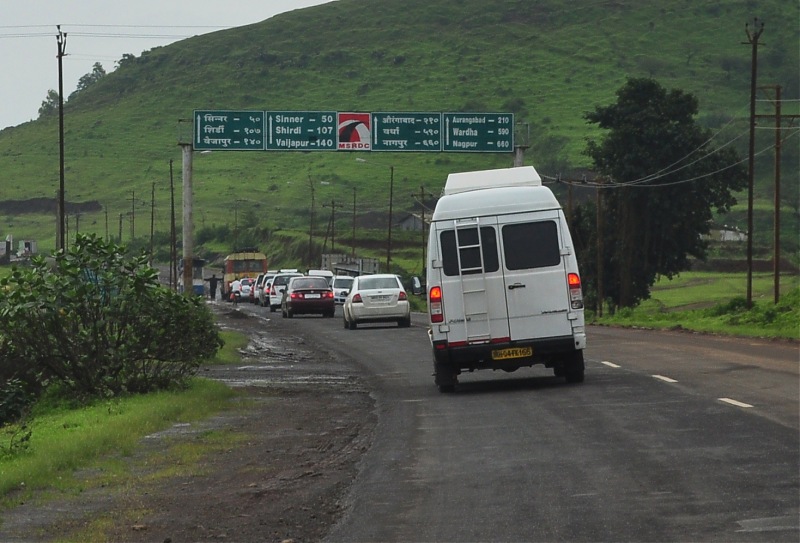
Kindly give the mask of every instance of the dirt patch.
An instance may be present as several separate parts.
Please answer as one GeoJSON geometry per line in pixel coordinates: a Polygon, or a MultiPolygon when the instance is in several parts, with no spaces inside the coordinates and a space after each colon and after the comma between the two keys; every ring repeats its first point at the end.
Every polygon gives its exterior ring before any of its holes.
{"type": "MultiPolygon", "coordinates": [[[[202,374],[225,382],[238,391],[236,409],[200,423],[182,424],[145,438],[135,456],[126,460],[135,476],[132,483],[95,488],[76,496],[32,502],[3,512],[1,541],[49,541],[85,531],[104,533],[109,541],[127,542],[234,541],[320,541],[342,514],[344,497],[355,476],[359,459],[369,446],[375,424],[374,403],[352,364],[282,330],[282,319],[242,318],[242,312],[231,312],[226,303],[215,304],[223,326],[243,331],[251,338],[241,365],[203,368],[202,374]],[[185,466],[175,465],[173,450],[185,443],[210,440],[209,429],[215,437],[202,456],[185,466]],[[219,439],[228,432],[231,440],[219,439]]],[[[88,480],[103,474],[81,473],[88,480]]]]}

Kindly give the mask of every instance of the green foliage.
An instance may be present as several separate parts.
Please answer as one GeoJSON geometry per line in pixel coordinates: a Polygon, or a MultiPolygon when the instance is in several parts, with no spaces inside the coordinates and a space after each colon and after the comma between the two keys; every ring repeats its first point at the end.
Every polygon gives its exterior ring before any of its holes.
{"type": "Polygon", "coordinates": [[[49,89],[46,97],[43,101],[38,111],[39,117],[55,116],[58,112],[59,106],[59,96],[58,92],[52,89],[49,89]]]}
{"type": "Polygon", "coordinates": [[[101,63],[95,61],[92,72],[86,74],[81,77],[78,82],[76,91],[69,95],[69,99],[73,99],[78,93],[87,89],[98,82],[104,77],[106,76],[106,72],[101,63]]]}
{"type": "Polygon", "coordinates": [[[183,385],[196,370],[202,360],[213,356],[222,344],[210,312],[199,298],[181,296],[159,285],[156,271],[148,265],[146,256],[129,256],[121,246],[105,242],[93,235],[80,235],[67,252],[57,252],[51,262],[37,257],[30,269],[14,268],[10,276],[0,279],[0,335],[5,347],[0,354],[0,365],[24,372],[24,368],[33,368],[40,377],[40,383],[55,382],[67,393],[80,398],[109,397],[127,393],[140,393],[183,385]]]}
{"type": "MultiPolygon", "coordinates": [[[[617,93],[617,102],[585,114],[587,119],[607,131],[599,142],[590,141],[587,150],[596,170],[608,179],[602,187],[603,247],[603,294],[613,307],[629,307],[649,297],[649,290],[659,275],[670,277],[689,268],[689,257],[706,258],[706,245],[701,236],[708,233],[714,211],[725,212],[735,203],[734,192],[745,187],[746,173],[734,149],[709,146],[710,132],[700,127],[694,119],[698,111],[697,97],[679,90],[667,90],[652,79],[630,79],[617,93]],[[702,162],[695,159],[694,154],[704,156],[702,162]]],[[[591,263],[596,262],[597,230],[584,223],[580,238],[585,244],[579,252],[586,269],[594,269],[591,263]]],[[[596,291],[596,282],[586,285],[596,291]]]]}
{"type": "MultiPolygon", "coordinates": [[[[31,426],[11,425],[0,429],[0,444],[8,454],[0,457],[0,496],[8,503],[7,495],[13,491],[17,501],[24,500],[26,493],[40,488],[52,488],[77,492],[85,490],[87,484],[104,484],[105,478],[99,477],[92,483],[74,476],[75,470],[81,467],[93,467],[104,473],[115,460],[103,461],[110,454],[128,455],[137,447],[143,437],[181,422],[199,421],[231,406],[230,400],[236,393],[223,383],[207,379],[191,378],[185,389],[174,391],[160,391],[145,395],[134,395],[106,400],[99,400],[78,407],[49,397],[38,403],[32,411],[30,423],[35,430],[32,435],[28,433],[31,426]]],[[[127,477],[131,474],[117,473],[121,477],[127,477]]]]}

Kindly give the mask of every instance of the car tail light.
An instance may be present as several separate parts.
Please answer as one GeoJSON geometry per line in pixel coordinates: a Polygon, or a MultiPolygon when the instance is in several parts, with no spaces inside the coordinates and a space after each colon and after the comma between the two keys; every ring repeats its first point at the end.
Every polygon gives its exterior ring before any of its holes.
{"type": "Polygon", "coordinates": [[[360,294],[358,293],[356,293],[352,298],[351,302],[354,303],[362,303],[362,298],[360,294]]]}
{"type": "Polygon", "coordinates": [[[402,291],[399,293],[398,300],[402,301],[407,300],[407,296],[406,292],[402,291]]]}
{"type": "Polygon", "coordinates": [[[277,295],[277,292],[274,286],[271,288],[270,295],[277,295]]]}
{"type": "Polygon", "coordinates": [[[429,292],[429,307],[431,322],[434,323],[438,323],[443,322],[442,299],[442,290],[440,286],[433,286],[429,292]]]}
{"type": "Polygon", "coordinates": [[[333,292],[332,291],[328,291],[324,293],[323,292],[323,297],[326,298],[333,298],[334,296],[333,292]]]}
{"type": "Polygon", "coordinates": [[[294,293],[294,292],[290,294],[290,298],[295,299],[299,299],[303,297],[304,296],[300,293],[294,293]]]}
{"type": "Polygon", "coordinates": [[[582,297],[581,280],[577,273],[568,273],[568,281],[570,300],[572,309],[582,309],[584,306],[582,297]]]}

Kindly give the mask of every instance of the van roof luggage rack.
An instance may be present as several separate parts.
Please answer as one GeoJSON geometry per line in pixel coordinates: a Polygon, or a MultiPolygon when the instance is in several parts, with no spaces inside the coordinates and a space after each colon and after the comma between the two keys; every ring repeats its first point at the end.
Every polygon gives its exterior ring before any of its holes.
{"type": "Polygon", "coordinates": [[[542,186],[542,181],[540,176],[533,166],[525,166],[521,167],[456,173],[449,174],[443,191],[443,195],[453,194],[489,188],[521,186],[542,186]]]}

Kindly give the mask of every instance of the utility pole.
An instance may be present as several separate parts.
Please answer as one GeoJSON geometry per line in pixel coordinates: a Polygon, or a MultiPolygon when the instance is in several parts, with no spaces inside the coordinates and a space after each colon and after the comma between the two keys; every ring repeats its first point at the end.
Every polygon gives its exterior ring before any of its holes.
{"type": "Polygon", "coordinates": [[[105,241],[109,243],[109,231],[108,212],[108,208],[106,204],[104,211],[105,213],[105,241]]]}
{"type": "Polygon", "coordinates": [[[175,211],[174,185],[173,170],[173,161],[171,158],[169,163],[170,179],[171,207],[170,247],[170,288],[177,289],[177,255],[176,234],[175,211]]]}
{"type": "Polygon", "coordinates": [[[314,220],[315,206],[315,194],[313,181],[309,175],[309,181],[311,196],[310,226],[309,233],[309,244],[308,253],[309,263],[313,263],[314,259],[313,250],[314,220]]]}
{"type": "Polygon", "coordinates": [[[755,127],[756,115],[755,111],[756,99],[757,64],[757,53],[759,40],[764,28],[763,21],[759,28],[758,18],[754,18],[754,30],[752,34],[747,23],[745,29],[748,39],[747,44],[751,44],[751,86],[750,109],[749,149],[748,172],[748,212],[747,216],[748,226],[747,253],[747,278],[746,303],[748,308],[752,308],[752,284],[753,262],[753,209],[754,187],[755,141],[755,127]]]}
{"type": "Polygon", "coordinates": [[[135,192],[131,191],[132,196],[131,197],[131,213],[130,211],[131,221],[130,229],[131,243],[135,238],[135,192]]]}
{"type": "Polygon", "coordinates": [[[149,248],[150,264],[152,265],[153,261],[154,241],[154,220],[155,198],[155,182],[153,182],[151,186],[151,210],[150,233],[150,244],[149,248]]]}
{"type": "Polygon", "coordinates": [[[63,84],[63,58],[65,54],[67,33],[61,32],[60,25],[57,25],[58,33],[56,37],[58,48],[58,52],[57,56],[58,62],[59,92],[59,143],[60,165],[60,177],[58,201],[58,231],[57,250],[66,250],[65,218],[66,214],[65,207],[65,186],[64,143],[63,84]]]}
{"type": "Polygon", "coordinates": [[[780,247],[781,225],[780,199],[781,195],[781,154],[783,138],[781,134],[782,130],[782,118],[790,119],[793,123],[795,119],[800,119],[800,115],[787,115],[781,113],[781,85],[759,87],[762,91],[774,89],[775,93],[774,98],[768,94],[768,98],[773,102],[775,109],[774,115],[755,115],[755,119],[775,119],[775,146],[774,185],[774,232],[773,241],[774,247],[773,262],[774,284],[774,303],[778,303],[780,296],[780,264],[781,252],[780,247]]]}
{"type": "MultiPolygon", "coordinates": [[[[326,204],[323,204],[323,207],[331,207],[331,213],[329,221],[329,228],[331,235],[331,253],[335,253],[335,211],[337,207],[342,207],[342,205],[338,205],[335,203],[335,199],[332,199],[330,205],[326,204]]],[[[325,247],[327,240],[327,233],[326,235],[326,240],[324,244],[325,247]]]]}
{"type": "Polygon", "coordinates": [[[394,166],[390,166],[390,191],[389,208],[388,229],[387,248],[386,271],[387,273],[391,273],[391,253],[392,233],[393,211],[393,188],[394,170],[394,166]]]}
{"type": "Polygon", "coordinates": [[[193,263],[193,186],[192,182],[193,172],[193,152],[191,144],[179,143],[182,150],[182,177],[183,185],[182,189],[183,203],[183,275],[184,294],[188,296],[193,293],[192,285],[193,263]]]}
{"type": "Polygon", "coordinates": [[[118,235],[119,233],[118,239],[118,243],[120,243],[121,245],[122,239],[122,233],[123,217],[123,213],[119,213],[119,230],[118,235]]]}
{"type": "Polygon", "coordinates": [[[355,260],[355,243],[356,221],[356,187],[353,187],[353,200],[352,223],[351,250],[351,257],[355,260]]]}
{"type": "Polygon", "coordinates": [[[603,218],[602,204],[602,179],[598,178],[598,183],[596,187],[596,224],[597,246],[597,256],[596,261],[597,273],[597,317],[603,317],[603,299],[604,295],[603,290],[603,225],[602,216],[603,218]]]}
{"type": "MultiPolygon", "coordinates": [[[[421,234],[422,260],[421,273],[425,274],[427,239],[426,232],[425,209],[426,211],[425,199],[426,195],[433,196],[433,194],[427,191],[422,184],[420,187],[420,192],[418,201],[421,211],[421,234]]],[[[412,195],[416,200],[416,195],[412,195]]]]}

